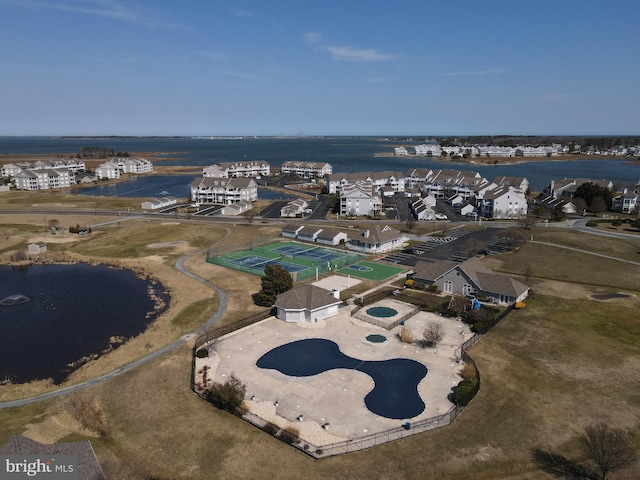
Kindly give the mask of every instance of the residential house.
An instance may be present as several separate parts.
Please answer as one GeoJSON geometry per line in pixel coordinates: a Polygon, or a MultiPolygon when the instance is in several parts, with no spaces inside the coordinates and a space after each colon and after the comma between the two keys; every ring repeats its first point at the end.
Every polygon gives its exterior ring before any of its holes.
{"type": "MultiPolygon", "coordinates": [[[[6,442],[0,449],[0,454],[7,455],[17,455],[21,456],[30,455],[46,456],[61,455],[69,455],[74,457],[77,461],[77,470],[71,473],[66,474],[52,474],[52,476],[61,475],[59,478],[78,478],[84,480],[105,480],[105,476],[100,465],[90,442],[84,441],[68,443],[50,444],[44,444],[19,434],[13,433],[6,442]]],[[[19,479],[22,475],[7,474],[14,477],[19,479]]]]}
{"type": "Polygon", "coordinates": [[[277,296],[274,306],[278,309],[276,317],[286,322],[315,322],[338,314],[338,310],[342,302],[339,298],[339,292],[330,291],[312,284],[306,284],[294,288],[277,296]]]}
{"type": "Polygon", "coordinates": [[[286,175],[295,175],[304,178],[323,178],[327,175],[332,174],[332,167],[329,163],[323,162],[297,161],[285,161],[281,166],[281,174],[286,175]]]}
{"type": "Polygon", "coordinates": [[[243,201],[255,202],[258,198],[257,193],[257,184],[253,178],[225,178],[201,177],[195,179],[191,184],[191,200],[196,203],[201,204],[227,204],[236,203],[243,201]]]}
{"type": "Polygon", "coordinates": [[[375,225],[363,230],[357,230],[353,233],[349,233],[349,238],[345,248],[359,252],[377,254],[400,248],[406,242],[407,238],[404,234],[387,225],[375,225]]]}
{"type": "Polygon", "coordinates": [[[431,206],[427,202],[424,198],[420,197],[414,201],[410,202],[410,208],[413,214],[417,220],[424,220],[428,221],[435,220],[435,212],[431,206]]]}
{"type": "Polygon", "coordinates": [[[552,210],[559,210],[566,214],[575,214],[577,211],[577,207],[570,199],[566,198],[556,198],[549,196],[537,200],[537,204],[545,208],[552,210]]]}
{"type": "Polygon", "coordinates": [[[640,196],[636,193],[629,193],[626,188],[623,193],[617,196],[612,199],[611,210],[617,212],[626,214],[635,213],[640,205],[640,196]]]}
{"type": "Polygon", "coordinates": [[[573,198],[577,189],[582,185],[586,183],[593,183],[602,188],[613,190],[613,182],[605,179],[601,180],[593,180],[586,178],[577,178],[569,179],[566,178],[562,179],[553,179],[550,184],[544,188],[543,193],[546,196],[550,196],[554,198],[564,197],[573,198]]]}
{"type": "Polygon", "coordinates": [[[303,199],[297,199],[288,203],[280,209],[280,217],[296,217],[301,216],[304,212],[308,205],[307,201],[303,199]]]}
{"type": "Polygon", "coordinates": [[[497,176],[493,181],[493,183],[499,186],[510,186],[525,193],[526,193],[529,187],[529,181],[525,177],[509,176],[497,176]]]}
{"type": "Polygon", "coordinates": [[[492,270],[482,264],[480,260],[474,257],[461,263],[445,260],[433,262],[425,261],[418,261],[411,276],[416,283],[428,286],[435,285],[445,294],[472,295],[480,297],[487,302],[504,305],[510,305],[523,300],[528,296],[529,287],[509,277],[495,274],[492,270]]]}
{"type": "Polygon", "coordinates": [[[353,184],[344,185],[340,198],[340,215],[347,216],[374,216],[380,213],[382,209],[382,199],[371,182],[357,182],[353,184]]]}

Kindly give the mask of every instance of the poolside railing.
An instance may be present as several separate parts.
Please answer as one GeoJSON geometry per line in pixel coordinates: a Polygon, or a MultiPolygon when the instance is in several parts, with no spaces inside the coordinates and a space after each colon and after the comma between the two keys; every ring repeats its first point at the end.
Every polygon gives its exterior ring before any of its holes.
{"type": "MultiPolygon", "coordinates": [[[[241,418],[259,428],[269,432],[282,439],[287,439],[292,446],[317,459],[359,451],[428,431],[451,424],[462,412],[467,407],[460,405],[453,405],[446,413],[437,416],[414,422],[406,422],[402,425],[394,428],[360,437],[352,438],[338,442],[322,445],[315,445],[305,440],[287,435],[281,435],[282,431],[263,418],[243,408],[239,408],[236,414],[241,418]]],[[[254,315],[225,326],[213,328],[196,338],[194,345],[191,381],[191,389],[203,399],[208,400],[205,390],[196,388],[195,375],[195,361],[197,349],[222,336],[267,318],[271,315],[271,309],[254,315]]],[[[485,335],[477,333],[461,345],[459,358],[467,364],[473,365],[475,372],[475,386],[465,398],[464,405],[468,405],[480,388],[480,375],[475,363],[467,351],[485,335]]],[[[514,307],[509,307],[491,323],[493,327],[504,318],[514,307]]]]}

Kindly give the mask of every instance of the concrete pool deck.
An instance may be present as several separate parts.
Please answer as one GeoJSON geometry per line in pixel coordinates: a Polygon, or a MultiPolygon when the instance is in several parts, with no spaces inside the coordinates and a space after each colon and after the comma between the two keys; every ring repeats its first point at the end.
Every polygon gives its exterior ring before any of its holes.
{"type": "Polygon", "coordinates": [[[447,397],[461,379],[458,373],[462,366],[456,362],[454,351],[466,340],[472,336],[468,326],[458,320],[445,318],[432,313],[420,312],[405,323],[416,341],[421,340],[423,331],[429,322],[436,319],[443,322],[447,334],[436,350],[402,342],[399,338],[400,326],[388,331],[353,318],[349,314],[351,307],[342,307],[337,315],[316,323],[287,323],[273,317],[223,337],[214,343],[210,358],[196,360],[196,373],[206,364],[210,367],[208,377],[215,382],[224,382],[232,373],[247,385],[245,405],[254,413],[282,427],[294,424],[300,431],[301,438],[317,446],[350,438],[355,438],[400,426],[406,421],[414,422],[443,414],[453,406],[447,397]],[[419,383],[418,392],[427,406],[421,414],[411,419],[399,420],[385,418],[368,411],[363,399],[374,387],[372,378],[367,374],[354,370],[332,370],[310,377],[291,377],[274,370],[260,369],[255,363],[262,355],[283,344],[308,338],[323,338],[334,341],[343,353],[357,359],[374,361],[396,358],[409,358],[424,364],[428,369],[428,375],[419,383]],[[365,337],[373,333],[384,335],[388,339],[381,343],[371,343],[365,337]],[[320,428],[325,423],[331,424],[327,430],[320,428]],[[302,415],[303,421],[297,419],[302,415]]]}

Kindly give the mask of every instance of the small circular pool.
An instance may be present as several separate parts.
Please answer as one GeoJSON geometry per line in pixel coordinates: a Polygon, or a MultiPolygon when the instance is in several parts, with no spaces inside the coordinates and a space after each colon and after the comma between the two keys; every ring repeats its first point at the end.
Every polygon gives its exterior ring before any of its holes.
{"type": "Polygon", "coordinates": [[[375,306],[377,307],[372,307],[366,310],[367,314],[374,317],[385,318],[389,318],[394,316],[398,314],[398,311],[393,308],[389,307],[379,306],[375,306]]]}
{"type": "Polygon", "coordinates": [[[376,334],[371,334],[366,337],[367,342],[368,341],[374,343],[382,343],[386,341],[387,339],[384,335],[376,334]]]}

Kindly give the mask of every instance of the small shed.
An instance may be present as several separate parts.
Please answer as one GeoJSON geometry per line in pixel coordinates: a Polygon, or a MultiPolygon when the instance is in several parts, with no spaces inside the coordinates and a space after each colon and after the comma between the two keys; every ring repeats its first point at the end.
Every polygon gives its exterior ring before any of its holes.
{"type": "Polygon", "coordinates": [[[28,246],[28,250],[29,254],[40,254],[47,251],[47,244],[43,242],[36,242],[34,243],[30,243],[28,246]]]}

